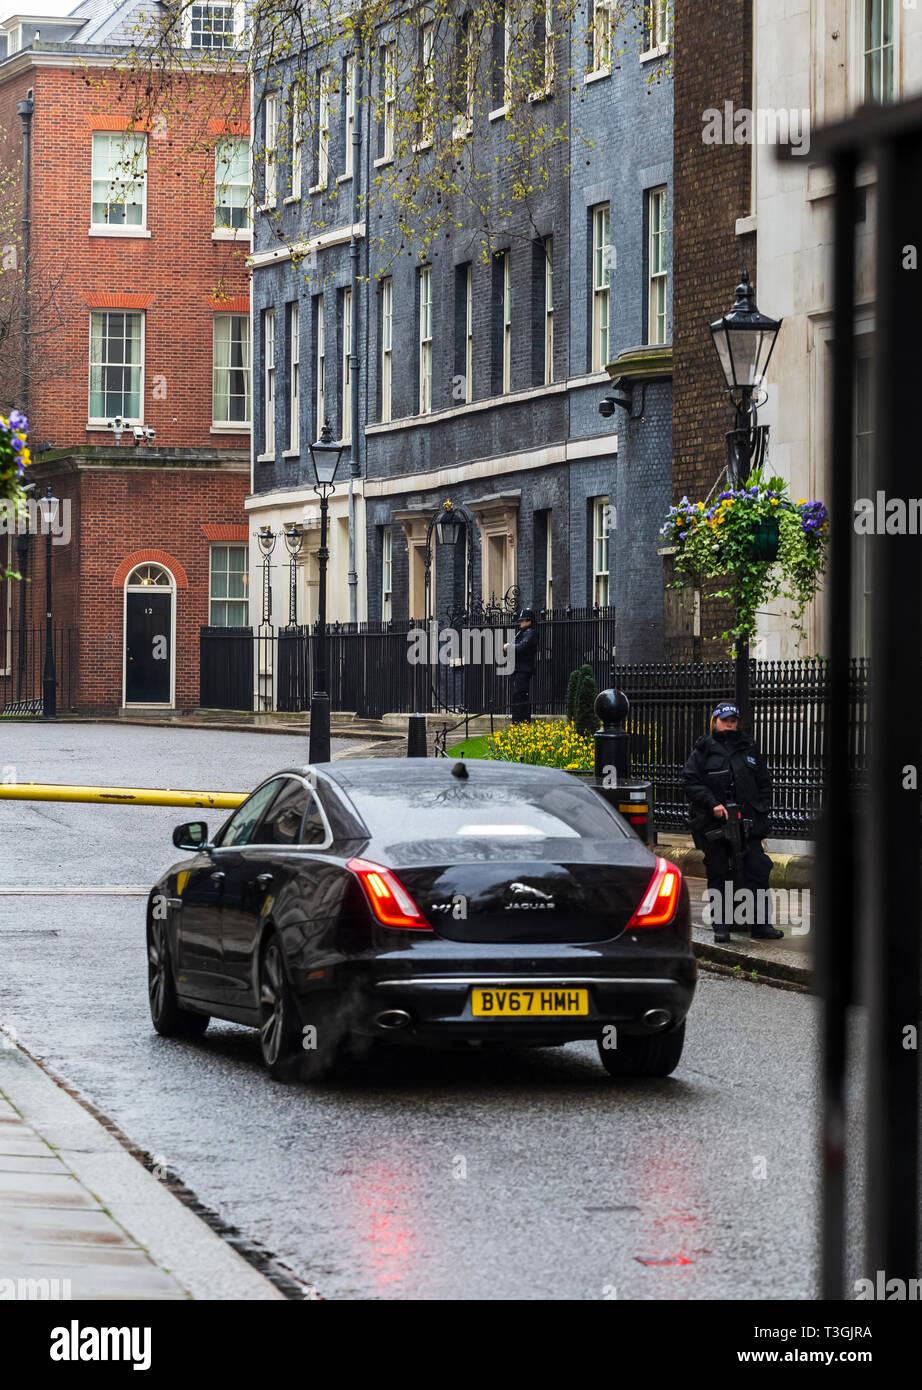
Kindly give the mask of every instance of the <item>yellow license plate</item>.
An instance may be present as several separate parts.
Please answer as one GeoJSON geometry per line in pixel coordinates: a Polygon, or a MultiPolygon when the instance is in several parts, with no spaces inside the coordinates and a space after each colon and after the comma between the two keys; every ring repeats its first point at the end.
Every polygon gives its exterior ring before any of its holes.
{"type": "Polygon", "coordinates": [[[588,990],[568,988],[537,988],[473,988],[472,993],[472,1014],[477,1017],[502,1017],[506,1018],[572,1016],[583,1016],[589,1014],[588,990]]]}

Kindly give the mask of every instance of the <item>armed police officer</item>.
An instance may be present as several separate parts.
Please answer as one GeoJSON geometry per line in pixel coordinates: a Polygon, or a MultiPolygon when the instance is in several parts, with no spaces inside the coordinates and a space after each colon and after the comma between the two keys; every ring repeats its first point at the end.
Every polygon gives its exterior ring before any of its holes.
{"type": "Polygon", "coordinates": [[[683,772],[683,788],[691,804],[691,823],[696,846],[704,851],[711,909],[710,918],[717,942],[729,942],[731,931],[741,931],[747,925],[752,939],[778,939],[784,933],[772,926],[769,881],[772,862],[762,847],[762,838],[768,833],[772,783],[764,758],[752,738],[739,729],[739,710],[733,703],[723,702],[713,710],[709,733],[699,738],[683,772]],[[735,895],[740,888],[748,890],[743,901],[737,904],[735,895]]]}
{"type": "MultiPolygon", "coordinates": [[[[514,642],[514,665],[511,690],[510,711],[512,722],[530,722],[531,713],[530,702],[530,685],[536,668],[538,641],[535,619],[535,611],[531,608],[524,608],[520,614],[519,623],[514,642]]],[[[508,644],[504,644],[503,651],[507,651],[508,644]]]]}

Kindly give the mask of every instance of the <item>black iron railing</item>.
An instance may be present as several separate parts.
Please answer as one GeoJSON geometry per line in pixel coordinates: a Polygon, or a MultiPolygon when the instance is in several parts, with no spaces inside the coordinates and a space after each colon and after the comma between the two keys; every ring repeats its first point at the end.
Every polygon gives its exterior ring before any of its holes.
{"type": "MultiPolygon", "coordinates": [[[[328,676],[332,710],[353,711],[365,718],[381,718],[384,714],[438,711],[502,714],[508,712],[511,667],[502,651],[503,642],[514,642],[515,616],[497,610],[478,613],[476,627],[459,618],[436,620],[434,626],[410,620],[348,624],[334,623],[328,626],[328,676]]],[[[267,624],[256,628],[201,628],[200,703],[206,708],[300,712],[309,710],[316,629],[300,626],[277,629],[267,624]]],[[[551,610],[538,616],[539,654],[531,694],[534,714],[563,714],[568,676],[578,665],[591,664],[601,688],[606,683],[614,645],[614,609],[551,610]]]]}
{"type": "MultiPolygon", "coordinates": [[[[0,629],[0,715],[42,714],[43,678],[46,644],[45,626],[36,627],[0,629]]],[[[53,646],[57,687],[57,710],[73,709],[74,655],[76,648],[76,633],[71,628],[59,627],[53,630],[53,646]]]]}
{"type": "MultiPolygon", "coordinates": [[[[773,778],[772,834],[799,838],[810,836],[825,801],[824,758],[826,753],[828,704],[831,688],[828,662],[818,659],[749,663],[754,736],[766,758],[773,778]]],[[[717,701],[734,698],[734,665],[728,662],[619,665],[611,670],[611,683],[629,695],[632,773],[653,782],[656,829],[687,829],[687,802],[681,787],[682,769],[698,738],[708,731],[710,715],[717,701]]],[[[867,777],[869,661],[853,658],[850,667],[848,782],[853,794],[865,790],[867,777]]]]}

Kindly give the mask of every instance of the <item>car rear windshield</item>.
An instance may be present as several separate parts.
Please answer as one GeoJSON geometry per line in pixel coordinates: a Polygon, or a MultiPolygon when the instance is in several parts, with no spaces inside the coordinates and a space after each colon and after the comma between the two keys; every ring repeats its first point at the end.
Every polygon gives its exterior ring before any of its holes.
{"type": "Polygon", "coordinates": [[[507,844],[548,839],[609,839],[623,829],[596,793],[577,784],[572,787],[545,784],[527,792],[521,786],[481,785],[460,782],[450,786],[402,788],[392,784],[361,788],[349,786],[349,794],[373,836],[382,837],[393,843],[450,838],[481,839],[507,844]]]}

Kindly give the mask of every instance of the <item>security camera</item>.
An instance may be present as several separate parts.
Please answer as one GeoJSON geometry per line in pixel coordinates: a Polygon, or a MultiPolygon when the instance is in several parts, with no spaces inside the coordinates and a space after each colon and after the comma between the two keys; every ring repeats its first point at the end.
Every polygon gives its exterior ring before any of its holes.
{"type": "Polygon", "coordinates": [[[612,392],[599,403],[599,412],[602,417],[607,419],[612,417],[617,406],[623,409],[630,415],[633,403],[633,390],[632,383],[619,378],[613,382],[612,392]]]}
{"type": "Polygon", "coordinates": [[[145,431],[143,426],[135,426],[131,429],[136,443],[139,443],[143,441],[145,437],[145,431]]]}
{"type": "Polygon", "coordinates": [[[118,446],[125,428],[123,419],[119,414],[109,423],[113,433],[116,446],[118,446]]]}

